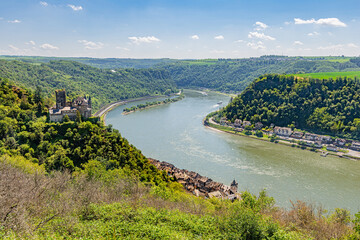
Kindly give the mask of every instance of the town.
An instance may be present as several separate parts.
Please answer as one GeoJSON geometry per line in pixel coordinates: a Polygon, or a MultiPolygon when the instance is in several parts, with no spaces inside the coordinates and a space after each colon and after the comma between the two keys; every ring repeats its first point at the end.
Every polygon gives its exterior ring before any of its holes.
{"type": "Polygon", "coordinates": [[[252,123],[249,121],[237,119],[233,123],[223,116],[217,123],[214,118],[210,118],[210,123],[216,124],[230,128],[236,132],[246,132],[251,134],[253,133],[255,134],[260,131],[270,137],[274,140],[280,140],[287,141],[293,143],[297,143],[302,146],[306,146],[315,149],[320,149],[335,152],[351,152],[350,156],[356,157],[360,156],[359,152],[360,150],[360,142],[348,139],[345,139],[311,133],[305,131],[295,130],[289,127],[282,127],[276,126],[272,124],[268,127],[262,128],[265,126],[260,122],[252,123]]]}

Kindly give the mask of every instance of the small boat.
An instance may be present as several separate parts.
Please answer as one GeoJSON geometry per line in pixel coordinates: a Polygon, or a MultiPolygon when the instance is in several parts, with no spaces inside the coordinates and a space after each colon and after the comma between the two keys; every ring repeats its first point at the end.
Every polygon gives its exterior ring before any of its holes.
{"type": "Polygon", "coordinates": [[[223,102],[221,101],[220,100],[217,104],[221,105],[223,102]]]}

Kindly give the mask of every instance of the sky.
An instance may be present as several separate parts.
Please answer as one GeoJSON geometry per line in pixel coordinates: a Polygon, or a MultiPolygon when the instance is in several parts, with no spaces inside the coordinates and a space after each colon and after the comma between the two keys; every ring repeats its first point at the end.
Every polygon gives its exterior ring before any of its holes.
{"type": "Polygon", "coordinates": [[[360,56],[360,0],[304,0],[300,1],[278,0],[130,0],[0,0],[0,55],[18,55],[41,56],[119,58],[165,58],[188,59],[221,58],[245,58],[266,55],[309,56],[360,56]]]}

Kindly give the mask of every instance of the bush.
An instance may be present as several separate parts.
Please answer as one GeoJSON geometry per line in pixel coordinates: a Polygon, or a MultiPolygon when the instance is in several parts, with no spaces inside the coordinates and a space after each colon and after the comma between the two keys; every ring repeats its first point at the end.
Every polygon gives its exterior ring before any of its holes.
{"type": "Polygon", "coordinates": [[[257,130],[255,134],[256,136],[260,138],[263,137],[263,132],[261,130],[257,130]]]}

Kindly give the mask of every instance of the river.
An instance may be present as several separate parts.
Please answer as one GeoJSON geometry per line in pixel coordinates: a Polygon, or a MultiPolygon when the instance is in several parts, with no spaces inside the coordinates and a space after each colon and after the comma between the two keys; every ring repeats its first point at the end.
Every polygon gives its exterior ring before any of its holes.
{"type": "Polygon", "coordinates": [[[239,191],[248,190],[255,194],[265,188],[269,194],[275,198],[277,205],[284,207],[291,207],[290,201],[302,200],[319,205],[326,209],[345,208],[354,213],[360,211],[360,161],[351,160],[328,156],[323,158],[317,153],[290,147],[220,132],[202,126],[202,119],[209,113],[216,110],[220,107],[217,103],[221,101],[226,105],[229,101],[229,97],[221,94],[213,93],[204,94],[198,91],[185,90],[185,99],[175,103],[163,105],[139,111],[126,115],[121,115],[123,108],[146,102],[142,101],[120,106],[109,112],[106,118],[106,123],[110,124],[148,157],[172,163],[177,167],[194,171],[228,185],[234,179],[239,182],[239,191]]]}

